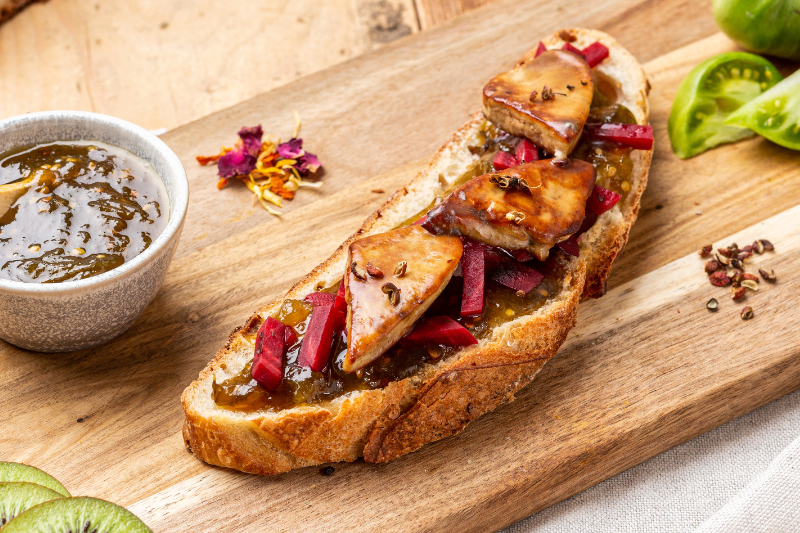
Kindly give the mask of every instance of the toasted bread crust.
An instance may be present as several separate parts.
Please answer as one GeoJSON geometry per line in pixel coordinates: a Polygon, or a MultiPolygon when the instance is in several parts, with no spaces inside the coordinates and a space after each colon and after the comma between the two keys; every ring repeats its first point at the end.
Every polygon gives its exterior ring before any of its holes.
{"type": "MultiPolygon", "coordinates": [[[[213,383],[236,374],[252,357],[253,346],[244,336],[254,333],[263,319],[278,309],[283,299],[265,306],[231,334],[228,342],[181,396],[186,416],[183,433],[187,446],[201,459],[212,464],[264,475],[268,475],[325,462],[353,461],[362,456],[369,462],[386,462],[430,442],[459,433],[470,421],[512,399],[516,392],[530,382],[563,342],[575,322],[580,297],[600,295],[614,259],[624,245],[646,183],[651,152],[633,152],[632,188],[624,203],[604,214],[581,241],[581,257],[571,259],[560,291],[533,315],[517,318],[495,329],[490,337],[409,378],[389,384],[386,388],[347,394],[335,401],[272,412],[241,413],[218,408],[211,397],[213,383]]],[[[348,244],[364,235],[386,231],[424,208],[444,188],[441,177],[456,179],[475,158],[466,148],[475,138],[483,118],[479,112],[438,151],[427,168],[394,194],[334,254],[295,285],[285,298],[301,298],[319,284],[330,285],[342,276],[348,244]]],[[[609,36],[596,30],[570,30],[579,48],[599,40],[612,50],[608,65],[600,65],[619,81],[626,105],[631,107],[640,125],[647,122],[646,80],[639,64],[609,36]],[[624,83],[640,83],[634,88],[625,88],[624,83]]],[[[562,45],[563,29],[544,41],[549,48],[562,45]]]]}

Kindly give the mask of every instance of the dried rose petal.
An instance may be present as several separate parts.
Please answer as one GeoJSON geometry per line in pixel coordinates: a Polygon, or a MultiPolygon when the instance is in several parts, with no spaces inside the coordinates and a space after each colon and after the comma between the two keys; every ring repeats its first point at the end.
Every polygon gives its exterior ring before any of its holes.
{"type": "Polygon", "coordinates": [[[317,157],[313,154],[306,152],[300,157],[295,167],[301,174],[312,173],[316,172],[321,166],[321,165],[317,157]]]}
{"type": "Polygon", "coordinates": [[[277,146],[277,151],[280,156],[285,159],[296,159],[305,153],[302,149],[303,140],[300,138],[293,138],[285,143],[282,143],[277,146]]]}
{"type": "Polygon", "coordinates": [[[726,286],[731,283],[731,280],[725,272],[716,272],[709,276],[709,280],[713,285],[722,287],[726,286]]]}
{"type": "Polygon", "coordinates": [[[225,154],[218,161],[218,175],[224,178],[230,178],[239,175],[246,175],[256,168],[256,157],[247,152],[244,146],[240,146],[235,149],[225,154]]]}
{"type": "Polygon", "coordinates": [[[258,125],[254,127],[244,127],[237,133],[241,139],[245,149],[250,155],[257,157],[262,148],[262,141],[263,131],[261,125],[258,125]]]}

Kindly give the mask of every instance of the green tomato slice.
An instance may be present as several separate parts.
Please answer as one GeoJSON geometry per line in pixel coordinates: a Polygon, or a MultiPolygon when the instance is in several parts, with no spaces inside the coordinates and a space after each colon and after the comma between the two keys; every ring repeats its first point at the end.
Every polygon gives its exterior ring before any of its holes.
{"type": "Polygon", "coordinates": [[[763,94],[744,105],[728,117],[725,123],[746,127],[775,143],[794,150],[800,150],[800,69],[763,94]]]}
{"type": "Polygon", "coordinates": [[[668,124],[668,131],[673,150],[682,160],[701,153],[720,144],[733,142],[753,136],[753,132],[743,127],[724,124],[729,115],[773,86],[783,78],[770,62],[756,55],[744,52],[728,52],[706,60],[693,69],[680,85],[673,103],[668,124]]]}

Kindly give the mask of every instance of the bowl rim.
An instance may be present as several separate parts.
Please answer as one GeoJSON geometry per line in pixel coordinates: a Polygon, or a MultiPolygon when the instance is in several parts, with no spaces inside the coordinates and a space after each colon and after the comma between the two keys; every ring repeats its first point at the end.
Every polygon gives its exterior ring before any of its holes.
{"type": "MultiPolygon", "coordinates": [[[[0,279],[0,291],[9,292],[31,296],[35,294],[47,295],[83,292],[90,288],[96,288],[115,282],[120,278],[130,275],[140,270],[164,248],[181,230],[188,208],[189,190],[186,172],[178,156],[159,137],[140,126],[119,118],[95,112],[60,110],[29,113],[0,120],[0,136],[9,127],[22,123],[41,124],[55,120],[83,120],[98,125],[110,125],[152,146],[165,160],[167,169],[175,176],[175,185],[174,198],[170,196],[170,219],[166,227],[146,250],[131,260],[107,272],[86,279],[65,281],[60,283],[31,283],[4,279],[0,279]]],[[[42,138],[41,143],[54,141],[42,138]]],[[[118,147],[131,151],[123,145],[118,147]]]]}

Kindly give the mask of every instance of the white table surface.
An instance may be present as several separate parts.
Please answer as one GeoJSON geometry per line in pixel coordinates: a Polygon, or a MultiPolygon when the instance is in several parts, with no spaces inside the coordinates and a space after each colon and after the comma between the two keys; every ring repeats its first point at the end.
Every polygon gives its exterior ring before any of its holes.
{"type": "MultiPolygon", "coordinates": [[[[586,532],[599,533],[622,532],[675,533],[692,532],[739,494],[739,501],[779,455],[800,436],[800,394],[799,390],[647,461],[505,529],[502,533],[579,533],[586,532]]],[[[792,520],[783,503],[786,520],[776,529],[774,525],[760,530],[779,533],[800,532],[800,521],[792,520]]],[[[800,510],[800,492],[792,499],[800,510]]]]}

